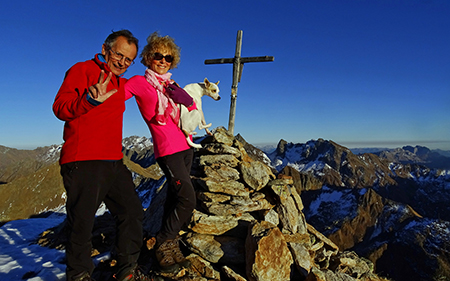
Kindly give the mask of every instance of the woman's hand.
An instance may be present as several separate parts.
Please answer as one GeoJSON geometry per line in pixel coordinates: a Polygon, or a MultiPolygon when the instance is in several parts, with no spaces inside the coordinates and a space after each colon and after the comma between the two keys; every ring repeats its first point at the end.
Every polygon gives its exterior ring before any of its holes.
{"type": "Polygon", "coordinates": [[[110,72],[107,78],[103,81],[105,73],[102,69],[99,79],[98,83],[94,84],[94,85],[89,87],[89,95],[95,100],[99,102],[103,102],[109,98],[111,96],[117,92],[117,89],[111,89],[113,90],[107,92],[107,87],[110,81],[112,76],[112,72],[110,72]]]}

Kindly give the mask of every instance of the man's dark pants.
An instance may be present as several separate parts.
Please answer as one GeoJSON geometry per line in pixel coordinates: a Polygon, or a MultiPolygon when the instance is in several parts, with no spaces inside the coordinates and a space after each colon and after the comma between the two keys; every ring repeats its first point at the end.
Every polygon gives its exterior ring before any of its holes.
{"type": "Polygon", "coordinates": [[[61,171],[67,195],[66,207],[69,230],[69,242],[66,248],[67,269],[66,270],[67,280],[84,271],[92,273],[94,269],[94,265],[91,259],[91,253],[92,247],[91,240],[96,211],[103,200],[108,209],[115,219],[117,233],[116,238],[115,251],[119,269],[134,266],[137,262],[143,240],[142,228],[143,208],[135,189],[130,171],[126,167],[121,160],[115,161],[81,161],[68,163],[61,166],[61,171]]]}

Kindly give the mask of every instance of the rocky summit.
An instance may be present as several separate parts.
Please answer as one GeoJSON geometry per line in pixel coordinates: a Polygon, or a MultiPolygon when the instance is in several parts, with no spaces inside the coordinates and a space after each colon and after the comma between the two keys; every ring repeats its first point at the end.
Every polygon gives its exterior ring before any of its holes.
{"type": "MultiPolygon", "coordinates": [[[[159,273],[154,257],[154,237],[160,228],[166,189],[165,178],[155,161],[150,140],[136,137],[124,140],[124,161],[131,171],[145,211],[144,228],[146,245],[139,262],[151,273],[167,280],[385,280],[395,281],[418,280],[450,280],[450,204],[450,173],[445,168],[448,158],[436,157],[426,149],[408,147],[388,153],[369,153],[355,154],[350,150],[332,141],[320,139],[301,144],[294,144],[281,140],[276,150],[267,154],[248,143],[239,135],[232,137],[224,128],[216,128],[212,135],[199,140],[204,148],[196,150],[191,175],[197,195],[197,206],[192,215],[190,223],[180,233],[181,248],[193,265],[173,275],[159,273]],[[423,164],[431,160],[439,168],[429,168],[423,164]]],[[[107,212],[97,218],[93,234],[93,255],[110,251],[115,238],[114,221],[107,212]]],[[[48,247],[65,248],[65,229],[63,224],[42,234],[37,243],[48,247]]],[[[95,280],[110,280],[114,267],[114,257],[100,262],[94,273],[95,280]]]]}
{"type": "MultiPolygon", "coordinates": [[[[291,176],[280,173],[275,173],[273,168],[249,155],[242,144],[223,128],[217,128],[213,135],[202,140],[202,149],[196,151],[192,172],[192,178],[197,194],[197,206],[192,215],[190,223],[180,234],[182,249],[191,263],[191,267],[180,271],[173,275],[160,273],[153,257],[154,237],[161,223],[165,186],[164,181],[153,179],[156,191],[152,200],[145,212],[144,227],[147,246],[141,257],[141,263],[155,274],[168,280],[294,280],[386,280],[374,273],[374,264],[369,260],[359,256],[354,251],[342,251],[334,242],[318,231],[305,219],[303,202],[291,176]]],[[[97,241],[97,253],[105,249],[105,243],[114,241],[114,231],[109,227],[112,221],[103,217],[103,222],[97,225],[93,242],[97,241]]],[[[53,229],[42,235],[39,244],[56,247],[64,247],[63,235],[64,231],[53,229]]],[[[99,280],[105,280],[111,270],[112,261],[106,261],[98,266],[94,275],[99,280]]]]}

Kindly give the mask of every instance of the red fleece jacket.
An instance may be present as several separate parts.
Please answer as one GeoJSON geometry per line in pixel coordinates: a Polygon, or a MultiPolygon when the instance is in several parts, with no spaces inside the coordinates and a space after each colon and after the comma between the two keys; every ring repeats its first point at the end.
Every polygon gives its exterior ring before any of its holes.
{"type": "Polygon", "coordinates": [[[127,79],[113,76],[109,82],[107,90],[118,89],[118,91],[101,104],[94,106],[87,99],[88,88],[98,82],[102,68],[105,72],[105,79],[111,71],[107,64],[100,61],[97,54],[94,59],[76,64],[67,71],[63,82],[56,96],[53,106],[53,110],[56,117],[65,122],[63,135],[64,143],[61,151],[60,164],[77,161],[96,160],[119,160],[123,158],[122,149],[122,137],[123,115],[125,108],[125,104],[124,85],[127,79]]]}

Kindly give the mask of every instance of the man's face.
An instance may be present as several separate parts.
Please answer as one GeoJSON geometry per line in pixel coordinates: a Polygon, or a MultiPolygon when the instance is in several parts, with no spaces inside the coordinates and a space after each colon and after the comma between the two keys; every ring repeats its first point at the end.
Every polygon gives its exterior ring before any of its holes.
{"type": "Polygon", "coordinates": [[[131,64],[132,61],[136,58],[137,54],[137,49],[134,43],[129,44],[126,38],[120,35],[116,40],[116,41],[111,48],[103,44],[102,49],[102,53],[105,58],[106,62],[110,68],[113,73],[118,76],[122,75],[127,69],[131,64]]]}

